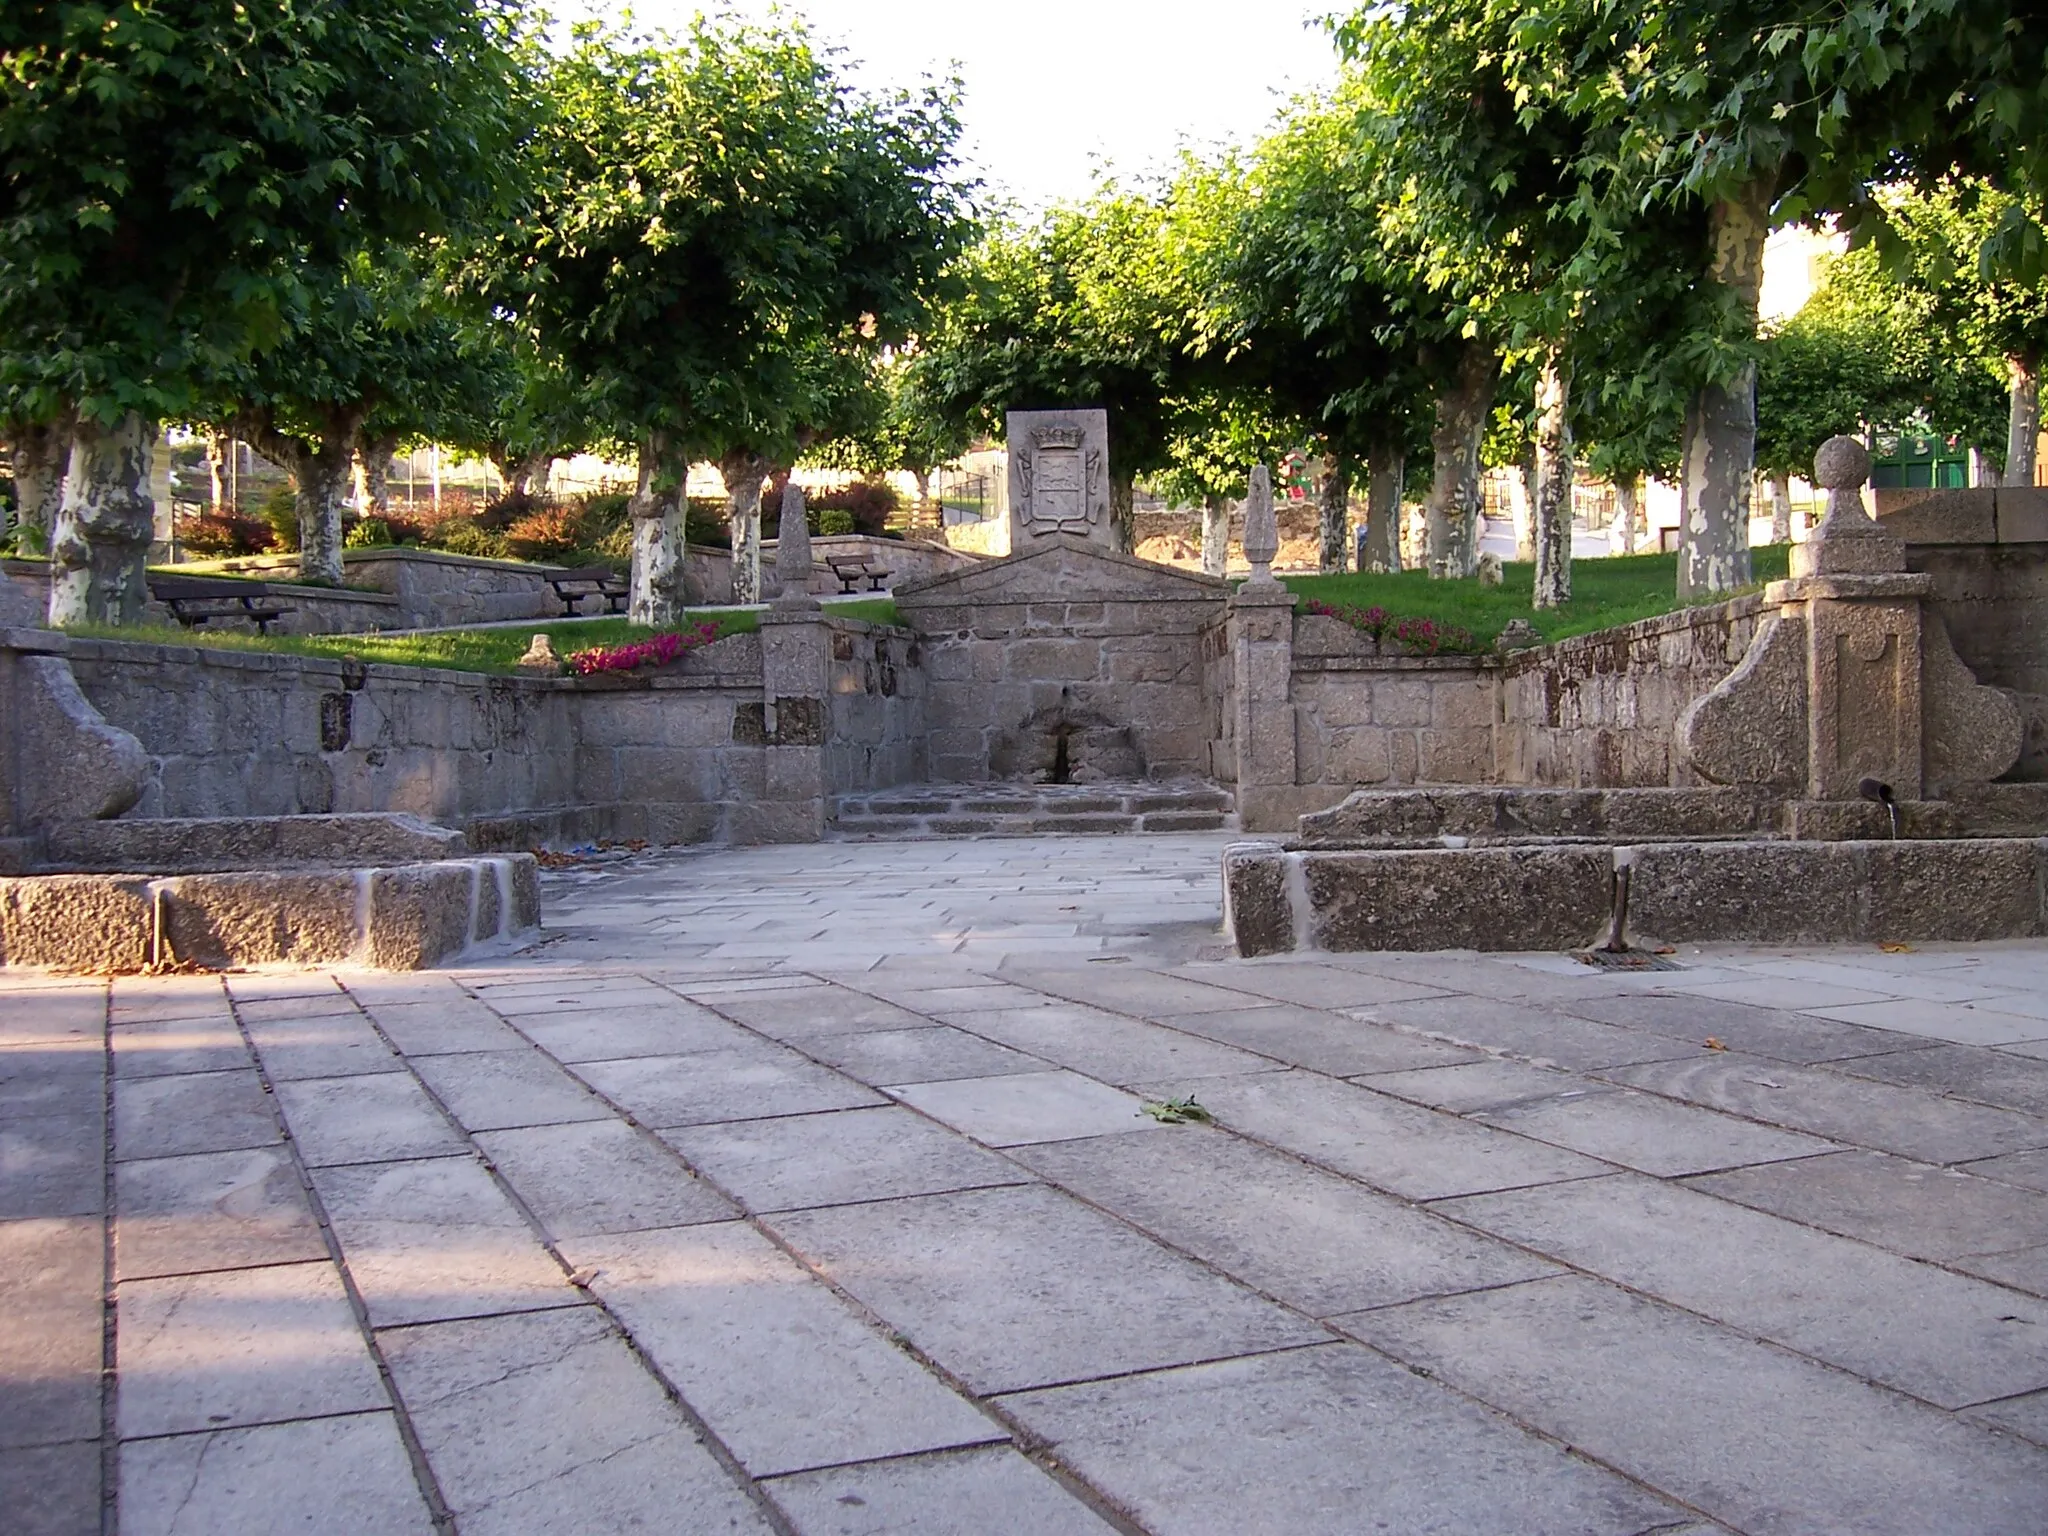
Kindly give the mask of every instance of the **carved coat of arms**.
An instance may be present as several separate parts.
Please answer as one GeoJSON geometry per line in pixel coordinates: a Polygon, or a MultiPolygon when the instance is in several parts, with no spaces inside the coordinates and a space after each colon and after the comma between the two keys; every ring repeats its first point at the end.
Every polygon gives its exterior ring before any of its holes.
{"type": "Polygon", "coordinates": [[[1049,425],[1031,430],[1029,447],[1019,460],[1019,482],[1023,495],[1022,522],[1033,532],[1059,532],[1085,535],[1101,518],[1102,454],[1099,448],[1085,447],[1082,429],[1073,426],[1049,425]]]}

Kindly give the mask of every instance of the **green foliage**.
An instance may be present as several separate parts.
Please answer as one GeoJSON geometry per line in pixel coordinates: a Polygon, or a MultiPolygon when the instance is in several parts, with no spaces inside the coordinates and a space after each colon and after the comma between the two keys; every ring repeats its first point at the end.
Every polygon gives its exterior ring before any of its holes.
{"type": "Polygon", "coordinates": [[[507,19],[497,0],[307,0],[300,4],[168,5],[156,0],[93,0],[74,4],[14,3],[0,9],[0,411],[46,421],[68,405],[108,421],[131,409],[151,418],[192,414],[218,380],[282,341],[305,300],[307,270],[331,269],[367,243],[434,234],[456,212],[494,197],[518,92],[501,45],[507,19]]]}
{"type": "Polygon", "coordinates": [[[817,532],[823,536],[847,535],[857,532],[856,519],[851,511],[835,508],[820,510],[817,520],[817,532]]]}
{"type": "Polygon", "coordinates": [[[398,543],[390,523],[384,519],[372,517],[361,519],[350,527],[344,539],[344,547],[354,549],[390,547],[398,543]]]}

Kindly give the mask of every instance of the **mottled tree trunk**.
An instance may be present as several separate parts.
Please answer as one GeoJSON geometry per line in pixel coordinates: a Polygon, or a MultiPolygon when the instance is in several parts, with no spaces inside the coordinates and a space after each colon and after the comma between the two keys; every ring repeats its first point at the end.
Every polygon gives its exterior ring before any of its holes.
{"type": "Polygon", "coordinates": [[[684,607],[684,533],[683,500],[686,467],[669,463],[671,452],[666,434],[654,433],[640,445],[636,490],[628,505],[633,537],[628,618],[637,624],[661,627],[676,624],[684,607]]]}
{"type": "Polygon", "coordinates": [[[1366,528],[1360,569],[1372,572],[1390,572],[1401,570],[1401,517],[1406,465],[1404,449],[1393,443],[1375,444],[1369,452],[1366,528]]]}
{"type": "Polygon", "coordinates": [[[358,445],[355,457],[355,480],[356,502],[360,516],[384,518],[389,516],[389,472],[398,442],[396,435],[381,434],[364,438],[358,445]]]}
{"type": "Polygon", "coordinates": [[[1572,488],[1574,476],[1573,445],[1569,416],[1572,370],[1569,362],[1555,349],[1547,357],[1536,384],[1535,468],[1536,480],[1534,495],[1535,550],[1534,607],[1553,608],[1570,601],[1572,593],[1571,561],[1573,528],[1572,488]]]}
{"type": "MultiPolygon", "coordinates": [[[[1681,476],[1681,543],[1677,571],[1677,592],[1681,599],[1729,591],[1747,584],[1751,575],[1748,526],[1756,427],[1756,370],[1752,362],[1725,384],[1710,384],[1695,393],[1685,413],[1681,476]]],[[[1754,331],[1774,186],[1762,178],[1714,207],[1710,215],[1714,242],[1712,280],[1732,291],[1754,331]]]]}
{"type": "Polygon", "coordinates": [[[764,457],[751,451],[736,451],[720,460],[721,472],[727,487],[732,564],[732,603],[749,604],[761,602],[762,586],[761,537],[761,491],[772,467],[764,457]]]}
{"type": "Polygon", "coordinates": [[[1637,547],[1639,484],[1638,478],[1632,475],[1615,482],[1617,509],[1616,520],[1621,530],[1621,553],[1634,555],[1637,547]]]}
{"type": "Polygon", "coordinates": [[[49,550],[51,530],[59,513],[71,440],[71,426],[68,418],[58,422],[19,425],[8,430],[13,449],[15,488],[18,506],[17,545],[24,554],[44,554],[49,550]]]}
{"type": "Polygon", "coordinates": [[[83,624],[132,625],[140,622],[146,598],[147,557],[154,530],[154,510],[149,489],[158,425],[131,411],[110,425],[82,417],[73,426],[62,496],[52,530],[49,621],[55,627],[83,624]]]}
{"type": "Polygon", "coordinates": [[[1466,342],[1459,354],[1455,376],[1437,399],[1432,434],[1434,476],[1428,504],[1428,563],[1431,576],[1468,577],[1477,573],[1478,527],[1483,507],[1480,453],[1499,372],[1499,357],[1492,347],[1477,340],[1466,342]]]}
{"type": "Polygon", "coordinates": [[[1110,512],[1117,549],[1126,554],[1135,553],[1134,479],[1130,474],[1113,472],[1110,484],[1110,512]]]}
{"type": "Polygon", "coordinates": [[[2009,372],[2009,406],[2008,435],[2002,480],[2007,487],[2033,486],[2040,421],[2040,392],[2039,359],[2029,355],[2015,355],[2007,359],[2009,372]]]}
{"type": "Polygon", "coordinates": [[[1231,520],[1228,499],[1219,494],[1211,493],[1204,500],[1201,530],[1201,556],[1203,573],[1220,578],[1227,573],[1231,520]]]}
{"type": "Polygon", "coordinates": [[[1789,475],[1776,472],[1769,477],[1772,507],[1772,522],[1771,543],[1776,544],[1788,544],[1792,538],[1789,475]]]}
{"type": "Polygon", "coordinates": [[[1330,459],[1330,468],[1322,483],[1319,525],[1320,540],[1319,573],[1336,574],[1347,572],[1350,565],[1350,525],[1349,504],[1352,473],[1350,463],[1342,453],[1333,452],[1330,459]]]}
{"type": "Polygon", "coordinates": [[[1536,539],[1534,510],[1536,473],[1533,450],[1518,465],[1508,481],[1508,490],[1511,524],[1515,545],[1515,560],[1532,564],[1536,557],[1536,539]]]}
{"type": "Polygon", "coordinates": [[[209,430],[205,435],[205,457],[209,478],[209,514],[216,518],[221,517],[225,508],[227,456],[232,450],[232,440],[225,433],[209,430]]]}
{"type": "Polygon", "coordinates": [[[354,423],[331,419],[317,448],[300,444],[291,461],[296,484],[295,503],[299,526],[301,580],[339,586],[343,579],[343,509],[346,501],[354,453],[354,423]]]}

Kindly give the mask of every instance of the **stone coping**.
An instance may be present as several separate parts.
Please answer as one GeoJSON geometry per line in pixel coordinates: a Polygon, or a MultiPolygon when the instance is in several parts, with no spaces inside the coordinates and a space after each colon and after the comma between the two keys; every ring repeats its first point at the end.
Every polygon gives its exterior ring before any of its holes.
{"type": "MultiPolygon", "coordinates": [[[[345,549],[342,553],[343,566],[382,562],[412,562],[461,568],[495,570],[533,574],[537,581],[566,568],[558,564],[499,559],[407,546],[378,546],[366,548],[345,549]]],[[[256,574],[296,566],[298,556],[287,553],[261,554],[191,562],[221,573],[256,574]]]]}
{"type": "Polygon", "coordinates": [[[53,823],[44,829],[36,868],[40,872],[127,872],[157,874],[412,863],[464,856],[469,852],[463,834],[402,811],[217,818],[123,818],[53,823]]]}
{"type": "Polygon", "coordinates": [[[1556,841],[1453,849],[1288,850],[1276,843],[1233,843],[1223,855],[1227,931],[1241,956],[1320,950],[1337,952],[1442,950],[1519,951],[1584,949],[1603,940],[1619,908],[1631,943],[1724,941],[1789,943],[1978,941],[2048,934],[2048,838],[1819,841],[1775,840],[1679,841],[1617,846],[1556,841]]]}
{"type": "Polygon", "coordinates": [[[0,879],[0,964],[100,973],[346,963],[384,970],[418,970],[478,947],[509,948],[531,938],[540,921],[538,865],[531,853],[352,869],[234,871],[159,877],[113,874],[59,874],[0,879]]]}

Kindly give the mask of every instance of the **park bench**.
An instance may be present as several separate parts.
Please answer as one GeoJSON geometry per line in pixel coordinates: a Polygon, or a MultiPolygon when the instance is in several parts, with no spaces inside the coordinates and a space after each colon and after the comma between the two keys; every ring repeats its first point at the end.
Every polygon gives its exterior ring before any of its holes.
{"type": "Polygon", "coordinates": [[[151,597],[165,604],[176,621],[185,628],[196,628],[218,619],[247,619],[253,621],[261,633],[267,635],[269,623],[294,610],[264,583],[152,574],[147,578],[151,597]]]}
{"type": "Polygon", "coordinates": [[[892,574],[891,570],[869,562],[864,556],[827,555],[826,563],[840,583],[842,593],[852,593],[858,590],[859,581],[866,579],[870,591],[881,591],[892,574]]]}
{"type": "Polygon", "coordinates": [[[580,601],[589,597],[599,597],[605,600],[608,613],[616,614],[623,613],[630,593],[630,585],[609,568],[598,566],[560,572],[548,578],[557,596],[564,603],[564,615],[568,617],[580,616],[580,601]]]}

